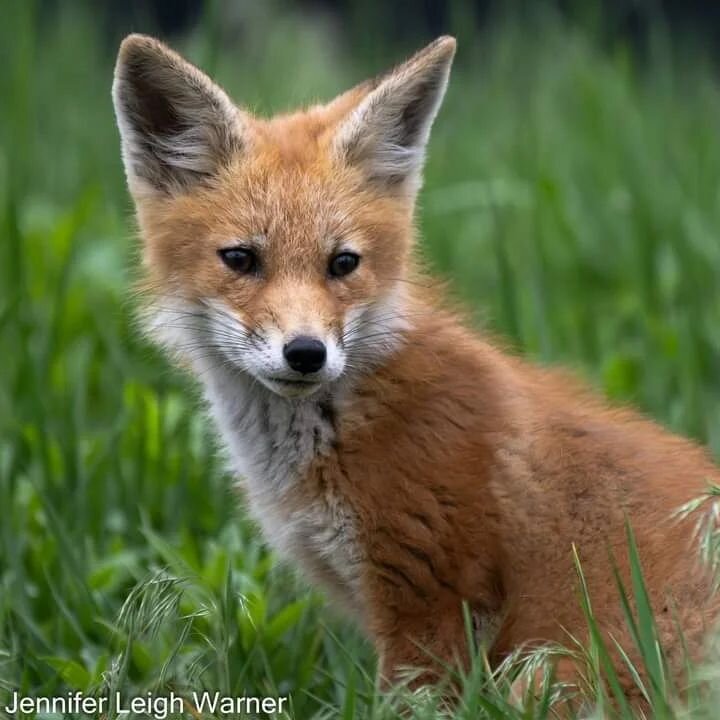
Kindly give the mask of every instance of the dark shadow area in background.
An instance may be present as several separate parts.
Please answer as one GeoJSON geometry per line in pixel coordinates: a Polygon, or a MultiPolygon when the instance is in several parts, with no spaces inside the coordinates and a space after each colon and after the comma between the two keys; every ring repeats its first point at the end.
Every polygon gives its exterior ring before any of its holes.
{"type": "MultiPolygon", "coordinates": [[[[395,2],[348,0],[296,0],[287,3],[296,9],[323,10],[337,21],[337,26],[352,36],[366,35],[371,26],[376,42],[406,45],[418,38],[432,37],[448,31],[457,15],[472,19],[479,31],[494,17],[504,13],[532,13],[539,5],[533,0],[402,0],[395,2]]],[[[542,4],[546,8],[553,5],[567,19],[587,24],[607,42],[627,40],[641,53],[647,48],[652,30],[659,22],[665,24],[670,34],[691,35],[696,43],[707,46],[716,58],[720,53],[720,3],[712,0],[557,0],[542,4]]],[[[102,0],[94,4],[109,41],[115,43],[118,37],[139,28],[154,27],[163,36],[172,36],[183,32],[199,23],[208,4],[203,0],[102,0]]],[[[52,11],[61,0],[40,0],[41,10],[52,11]]],[[[213,11],[222,13],[224,2],[215,1],[213,11]]]]}

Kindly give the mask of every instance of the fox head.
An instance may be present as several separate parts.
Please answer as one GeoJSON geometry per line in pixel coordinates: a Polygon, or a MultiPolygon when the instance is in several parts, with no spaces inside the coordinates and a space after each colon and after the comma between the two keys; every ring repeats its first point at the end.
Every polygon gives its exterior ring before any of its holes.
{"type": "Polygon", "coordinates": [[[153,336],[197,366],[215,360],[244,373],[280,396],[303,397],[373,365],[394,349],[412,320],[404,305],[413,236],[413,214],[430,129],[444,94],[455,49],[455,39],[443,36],[388,73],[353,88],[327,104],[264,120],[235,105],[223,90],[192,65],[154,38],[132,34],[121,43],[112,90],[128,184],[135,203],[143,244],[147,312],[153,336]]]}

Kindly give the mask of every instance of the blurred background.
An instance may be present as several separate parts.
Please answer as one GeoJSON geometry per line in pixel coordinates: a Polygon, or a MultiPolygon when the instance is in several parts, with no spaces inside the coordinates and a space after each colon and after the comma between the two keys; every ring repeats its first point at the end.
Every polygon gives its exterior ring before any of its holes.
{"type": "Polygon", "coordinates": [[[323,603],[266,552],[232,494],[192,385],[146,345],[132,325],[135,236],[110,99],[114,55],[121,37],[134,30],[161,36],[224,85],[238,103],[265,114],[330,97],[397,61],[443,32],[458,36],[459,51],[447,99],[434,128],[419,213],[424,255],[482,326],[536,361],[567,365],[617,402],[632,402],[660,422],[720,450],[720,4],[707,1],[485,2],[478,0],[387,2],[364,0],[111,1],[5,0],[0,28],[0,554],[0,698],[13,689],[46,694],[74,689],[142,692],[173,687],[293,695],[293,717],[357,717],[372,694],[373,656],[352,628],[328,614],[323,603]]]}

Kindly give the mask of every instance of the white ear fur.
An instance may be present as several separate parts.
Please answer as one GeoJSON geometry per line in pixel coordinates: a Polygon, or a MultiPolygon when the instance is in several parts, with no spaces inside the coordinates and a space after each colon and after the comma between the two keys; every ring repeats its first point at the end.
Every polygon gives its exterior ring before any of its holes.
{"type": "Polygon", "coordinates": [[[361,167],[371,182],[376,182],[386,189],[413,196],[421,186],[425,149],[432,124],[443,99],[456,46],[455,38],[445,36],[439,38],[398,67],[376,80],[374,86],[341,124],[334,139],[335,151],[341,160],[361,167]]]}
{"type": "Polygon", "coordinates": [[[242,145],[242,121],[240,112],[224,92],[199,70],[157,40],[143,35],[130,35],[122,43],[117,60],[113,90],[113,100],[121,138],[122,154],[129,185],[133,192],[167,193],[180,192],[214,175],[242,145]]]}

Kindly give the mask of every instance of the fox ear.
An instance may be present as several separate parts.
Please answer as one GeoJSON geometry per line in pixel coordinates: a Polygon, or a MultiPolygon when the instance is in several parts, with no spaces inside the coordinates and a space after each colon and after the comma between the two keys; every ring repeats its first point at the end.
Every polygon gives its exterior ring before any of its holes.
{"type": "Polygon", "coordinates": [[[130,35],[122,42],[117,60],[113,89],[113,100],[121,138],[122,154],[131,191],[171,194],[184,191],[214,175],[242,146],[243,123],[240,112],[224,92],[199,70],[157,40],[143,35],[130,35]]]}
{"type": "Polygon", "coordinates": [[[361,167],[371,182],[377,183],[389,191],[394,191],[413,196],[420,187],[425,150],[432,124],[443,99],[456,46],[455,38],[443,36],[418,52],[403,64],[372,82],[371,89],[341,124],[334,138],[335,150],[343,161],[361,167]]]}

